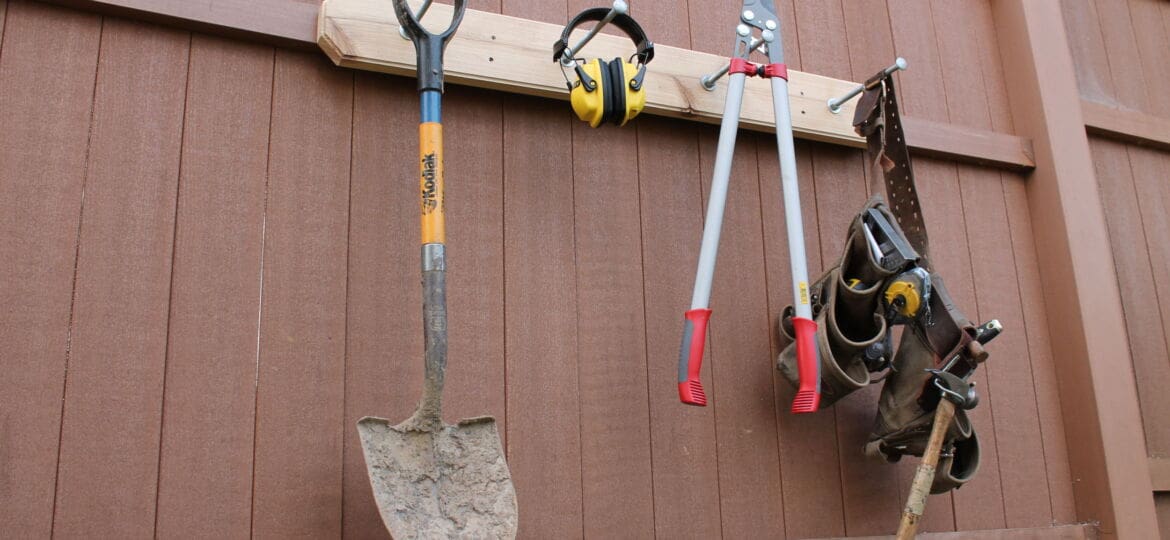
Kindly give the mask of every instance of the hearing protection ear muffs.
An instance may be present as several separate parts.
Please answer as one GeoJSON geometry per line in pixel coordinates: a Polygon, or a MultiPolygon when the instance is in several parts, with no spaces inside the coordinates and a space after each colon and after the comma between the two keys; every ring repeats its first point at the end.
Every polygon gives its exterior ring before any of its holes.
{"type": "Polygon", "coordinates": [[[617,57],[608,62],[598,58],[582,61],[570,58],[562,61],[568,46],[569,35],[576,27],[585,22],[603,20],[609,12],[609,8],[592,8],[582,12],[572,19],[565,28],[559,40],[553,45],[554,61],[561,62],[563,67],[572,67],[577,75],[575,83],[567,80],[572,108],[580,119],[595,127],[607,122],[622,126],[642,111],[646,100],[643,84],[647,64],[654,57],[654,46],[640,26],[633,18],[625,14],[617,14],[610,23],[620,29],[635,43],[637,50],[627,61],[617,57]]]}

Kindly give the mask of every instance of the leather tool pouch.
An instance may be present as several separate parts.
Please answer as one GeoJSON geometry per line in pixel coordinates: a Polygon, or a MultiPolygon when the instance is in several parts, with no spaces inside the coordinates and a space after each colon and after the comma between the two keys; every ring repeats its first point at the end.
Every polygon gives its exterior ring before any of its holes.
{"type": "MultiPolygon", "coordinates": [[[[882,76],[868,81],[853,122],[859,133],[867,138],[867,149],[876,173],[871,178],[884,178],[884,186],[871,186],[870,193],[878,193],[884,187],[890,201],[889,208],[875,195],[849,227],[845,249],[837,264],[820,277],[811,289],[814,314],[818,324],[817,339],[822,381],[822,406],[827,406],[870,383],[870,373],[889,367],[879,399],[878,410],[865,454],[896,462],[905,454],[921,456],[928,441],[939,396],[929,369],[939,369],[949,359],[965,352],[976,334],[974,326],[955,305],[940,276],[930,272],[929,245],[898,110],[892,78],[882,76]],[[891,348],[891,326],[906,324],[895,354],[891,348]],[[885,258],[884,249],[892,244],[899,247],[898,253],[885,258]],[[875,216],[885,228],[878,232],[872,227],[875,216]]],[[[963,485],[977,472],[980,454],[977,436],[965,411],[959,409],[945,439],[932,491],[938,494],[963,485]]],[[[789,343],[776,360],[778,369],[794,386],[798,384],[795,347],[792,343],[791,308],[786,309],[778,327],[789,343]]]]}

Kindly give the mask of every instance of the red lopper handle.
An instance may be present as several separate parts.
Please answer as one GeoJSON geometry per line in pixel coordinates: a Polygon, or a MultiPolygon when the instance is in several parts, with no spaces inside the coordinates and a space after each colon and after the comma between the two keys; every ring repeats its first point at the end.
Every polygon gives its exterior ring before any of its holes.
{"type": "Polygon", "coordinates": [[[700,372],[705,341],[707,323],[711,313],[710,309],[699,308],[685,312],[685,321],[679,361],[678,380],[679,397],[683,404],[702,406],[707,405],[707,399],[700,380],[700,372]]]}
{"type": "Polygon", "coordinates": [[[820,399],[820,365],[817,357],[816,340],[815,336],[817,327],[816,322],[806,318],[794,317],[792,321],[796,336],[797,356],[799,387],[791,408],[793,413],[809,413],[818,411],[820,399]]]}

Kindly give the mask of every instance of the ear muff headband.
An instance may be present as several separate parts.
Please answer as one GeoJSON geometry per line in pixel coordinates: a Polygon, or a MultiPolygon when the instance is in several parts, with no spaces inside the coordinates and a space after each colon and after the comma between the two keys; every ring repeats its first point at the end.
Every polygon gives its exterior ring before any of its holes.
{"type": "MultiPolygon", "coordinates": [[[[626,14],[618,14],[608,23],[623,31],[635,44],[637,48],[636,56],[641,64],[649,63],[654,55],[654,46],[638,23],[633,18],[626,14]]],[[[573,18],[564,29],[560,38],[553,46],[554,61],[560,61],[562,55],[569,47],[568,42],[569,36],[576,27],[585,22],[603,20],[610,10],[609,8],[592,8],[583,11],[573,18]]]]}

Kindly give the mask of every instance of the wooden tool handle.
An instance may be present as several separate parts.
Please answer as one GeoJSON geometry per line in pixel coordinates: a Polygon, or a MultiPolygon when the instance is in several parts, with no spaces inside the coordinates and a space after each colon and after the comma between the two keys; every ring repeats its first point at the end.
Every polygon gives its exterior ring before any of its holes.
{"type": "Polygon", "coordinates": [[[931,433],[923,458],[917,469],[896,536],[897,540],[908,540],[914,537],[925,508],[926,501],[934,478],[941,448],[950,424],[955,414],[955,404],[943,398],[937,406],[931,433]]]}

